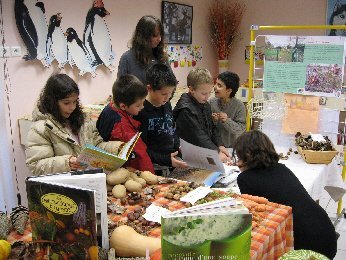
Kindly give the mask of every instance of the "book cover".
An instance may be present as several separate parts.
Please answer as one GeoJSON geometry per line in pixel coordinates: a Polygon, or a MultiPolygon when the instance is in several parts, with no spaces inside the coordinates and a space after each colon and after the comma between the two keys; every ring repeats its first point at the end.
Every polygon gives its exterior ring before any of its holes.
{"type": "Polygon", "coordinates": [[[77,161],[83,165],[88,168],[102,168],[107,174],[119,168],[126,162],[136,143],[139,138],[141,133],[138,133],[132,137],[130,141],[125,144],[117,155],[108,152],[104,150],[89,144],[84,147],[81,153],[77,158],[77,161]]]}
{"type": "Polygon", "coordinates": [[[96,191],[91,189],[87,189],[66,184],[59,183],[55,180],[56,176],[43,176],[41,177],[29,177],[26,181],[30,221],[32,229],[32,240],[38,244],[41,245],[36,253],[37,257],[48,254],[50,259],[96,259],[98,251],[96,205],[95,206],[96,191]]]}
{"type": "Polygon", "coordinates": [[[206,205],[199,205],[179,211],[174,212],[162,216],[161,222],[162,228],[162,260],[177,259],[250,259],[252,216],[245,207],[237,203],[234,205],[222,205],[226,203],[225,201],[206,205]]]}

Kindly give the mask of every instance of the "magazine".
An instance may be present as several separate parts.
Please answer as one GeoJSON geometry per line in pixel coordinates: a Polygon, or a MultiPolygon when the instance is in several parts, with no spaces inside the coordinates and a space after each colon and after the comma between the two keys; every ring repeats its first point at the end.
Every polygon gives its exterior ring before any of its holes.
{"type": "Polygon", "coordinates": [[[221,162],[217,151],[197,146],[187,142],[181,138],[180,140],[182,158],[189,166],[202,169],[206,169],[222,173],[228,173],[226,174],[232,173],[237,170],[238,170],[238,166],[231,166],[221,162]]]}
{"type": "Polygon", "coordinates": [[[136,143],[139,138],[141,133],[137,133],[132,137],[130,141],[125,144],[121,149],[121,151],[116,155],[99,148],[92,145],[88,144],[84,147],[81,153],[77,158],[77,160],[80,164],[88,169],[97,168],[103,168],[105,173],[109,173],[119,168],[126,162],[136,143]]]}
{"type": "Polygon", "coordinates": [[[84,174],[65,173],[34,177],[27,177],[26,182],[30,221],[32,229],[32,236],[33,242],[46,242],[50,248],[50,252],[64,257],[63,255],[72,257],[72,255],[78,259],[89,259],[97,250],[97,245],[109,249],[108,231],[107,205],[106,177],[105,173],[98,173],[86,174],[90,171],[83,171],[84,174]]]}
{"type": "Polygon", "coordinates": [[[230,198],[204,204],[197,205],[192,207],[176,211],[162,215],[161,223],[162,229],[162,260],[175,259],[250,259],[251,232],[252,226],[252,217],[247,208],[243,206],[241,202],[230,198]]]}

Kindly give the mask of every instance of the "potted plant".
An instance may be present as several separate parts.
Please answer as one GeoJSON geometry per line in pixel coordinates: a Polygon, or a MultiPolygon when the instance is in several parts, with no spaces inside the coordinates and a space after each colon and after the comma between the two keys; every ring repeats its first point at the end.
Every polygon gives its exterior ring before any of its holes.
{"type": "Polygon", "coordinates": [[[219,61],[219,69],[223,71],[228,69],[230,52],[233,47],[235,42],[240,36],[239,28],[242,17],[245,11],[245,4],[239,2],[235,0],[215,0],[212,4],[209,9],[209,25],[211,42],[216,48],[219,61]]]}

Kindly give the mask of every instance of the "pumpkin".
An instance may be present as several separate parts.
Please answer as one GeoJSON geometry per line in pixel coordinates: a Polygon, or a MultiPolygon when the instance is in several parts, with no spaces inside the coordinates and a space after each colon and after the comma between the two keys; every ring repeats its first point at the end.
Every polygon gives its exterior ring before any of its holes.
{"type": "Polygon", "coordinates": [[[4,260],[8,258],[11,252],[11,245],[8,241],[4,240],[0,240],[0,259],[4,259],[4,260]]]}
{"type": "Polygon", "coordinates": [[[150,260],[160,260],[162,259],[162,255],[161,248],[155,251],[155,252],[150,255],[150,260]]]}
{"type": "Polygon", "coordinates": [[[117,256],[124,257],[146,257],[146,249],[148,249],[150,254],[161,248],[161,238],[156,238],[144,236],[136,232],[133,228],[126,225],[123,225],[116,228],[113,232],[110,239],[110,246],[115,249],[117,256]]]}

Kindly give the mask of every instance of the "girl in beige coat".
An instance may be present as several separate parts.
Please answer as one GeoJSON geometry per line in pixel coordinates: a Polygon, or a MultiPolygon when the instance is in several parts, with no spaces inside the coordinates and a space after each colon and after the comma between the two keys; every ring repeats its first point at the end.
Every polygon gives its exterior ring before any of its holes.
{"type": "Polygon", "coordinates": [[[97,130],[94,122],[86,119],[85,115],[82,111],[79,102],[79,89],[76,83],[70,77],[65,74],[57,74],[50,77],[41,93],[37,106],[33,112],[33,119],[34,123],[28,134],[25,151],[26,155],[26,164],[35,176],[45,174],[78,170],[82,169],[81,165],[77,162],[77,157],[86,144],[94,145],[111,153],[117,154],[120,146],[124,143],[118,141],[104,142],[97,130]]]}

